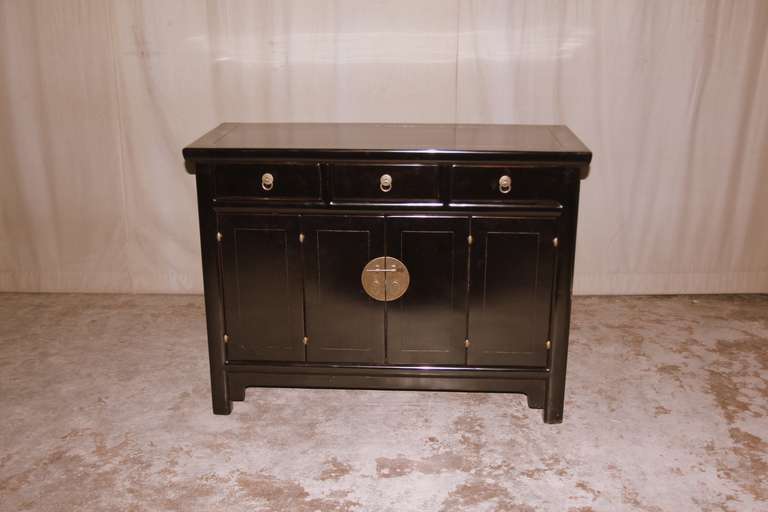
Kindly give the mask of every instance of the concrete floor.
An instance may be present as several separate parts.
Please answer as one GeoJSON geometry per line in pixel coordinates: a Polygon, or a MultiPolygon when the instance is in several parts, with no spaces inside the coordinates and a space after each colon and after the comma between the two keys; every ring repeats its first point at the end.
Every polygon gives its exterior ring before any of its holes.
{"type": "Polygon", "coordinates": [[[543,425],[540,411],[528,410],[522,395],[271,389],[251,389],[230,417],[211,415],[202,297],[179,296],[1,294],[0,303],[0,510],[150,510],[423,511],[611,511],[768,510],[768,373],[768,296],[588,297],[575,299],[565,422],[556,426],[543,425]]]}

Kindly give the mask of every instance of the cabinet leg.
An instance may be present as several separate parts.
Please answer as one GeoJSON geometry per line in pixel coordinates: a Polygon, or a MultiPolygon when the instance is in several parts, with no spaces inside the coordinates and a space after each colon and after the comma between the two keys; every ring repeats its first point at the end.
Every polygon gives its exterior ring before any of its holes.
{"type": "Polygon", "coordinates": [[[219,415],[229,415],[232,410],[232,401],[222,399],[218,399],[214,395],[213,400],[213,413],[219,415]]]}
{"type": "Polygon", "coordinates": [[[548,403],[544,409],[544,423],[563,423],[563,404],[561,401],[559,405],[555,404],[548,403]]]}
{"type": "Polygon", "coordinates": [[[231,413],[232,409],[232,398],[226,376],[225,376],[223,372],[212,373],[211,389],[212,397],[212,405],[214,414],[227,415],[231,413]]]}
{"type": "Polygon", "coordinates": [[[563,423],[563,404],[565,400],[565,382],[561,379],[554,379],[554,382],[550,381],[547,386],[547,395],[544,404],[544,423],[563,423]]]}

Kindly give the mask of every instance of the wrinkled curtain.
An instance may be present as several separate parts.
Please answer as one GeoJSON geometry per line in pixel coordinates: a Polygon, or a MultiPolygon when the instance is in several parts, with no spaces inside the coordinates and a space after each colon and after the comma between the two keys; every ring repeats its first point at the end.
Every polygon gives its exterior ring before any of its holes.
{"type": "Polygon", "coordinates": [[[32,1],[0,0],[0,291],[40,291],[200,292],[202,286],[194,182],[184,171],[180,148],[221,121],[322,121],[568,124],[595,153],[591,176],[583,182],[577,251],[575,293],[768,292],[768,1],[536,1],[440,0],[235,2],[48,0],[32,1]]]}

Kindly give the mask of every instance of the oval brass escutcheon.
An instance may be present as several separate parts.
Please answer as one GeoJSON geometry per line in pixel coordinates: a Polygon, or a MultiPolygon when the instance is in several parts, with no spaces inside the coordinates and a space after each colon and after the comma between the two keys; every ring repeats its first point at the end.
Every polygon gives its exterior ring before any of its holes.
{"type": "Polygon", "coordinates": [[[401,297],[408,289],[410,282],[410,276],[407,267],[399,260],[393,257],[385,256],[375,258],[368,262],[364,268],[361,275],[361,280],[363,288],[370,297],[380,301],[392,301],[401,297]]]}

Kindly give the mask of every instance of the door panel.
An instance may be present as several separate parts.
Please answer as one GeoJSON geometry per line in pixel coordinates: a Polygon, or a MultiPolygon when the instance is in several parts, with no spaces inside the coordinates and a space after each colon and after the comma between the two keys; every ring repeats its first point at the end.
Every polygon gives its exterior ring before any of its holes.
{"type": "Polygon", "coordinates": [[[467,241],[469,222],[467,217],[388,217],[387,222],[387,234],[388,256],[393,256],[404,263],[410,273],[410,284],[404,295],[398,299],[387,303],[387,359],[389,363],[410,364],[465,364],[464,343],[466,334],[467,308],[467,241]]]}
{"type": "Polygon", "coordinates": [[[223,235],[221,245],[226,331],[228,335],[227,357],[231,360],[304,361],[303,332],[302,284],[299,245],[299,216],[256,215],[232,215],[219,216],[220,228],[223,235]]]}
{"type": "Polygon", "coordinates": [[[304,259],[306,271],[306,293],[307,333],[309,340],[307,348],[308,362],[341,362],[384,363],[384,304],[369,297],[362,287],[361,274],[366,264],[375,257],[384,256],[384,217],[338,216],[310,216],[302,218],[302,228],[305,235],[304,248],[304,259]]]}
{"type": "Polygon", "coordinates": [[[553,240],[556,230],[556,219],[496,218],[472,217],[471,232],[474,239],[470,257],[471,276],[470,281],[469,337],[471,343],[467,355],[468,365],[524,366],[545,367],[547,358],[546,342],[549,332],[549,319],[555,263],[553,240]]]}

